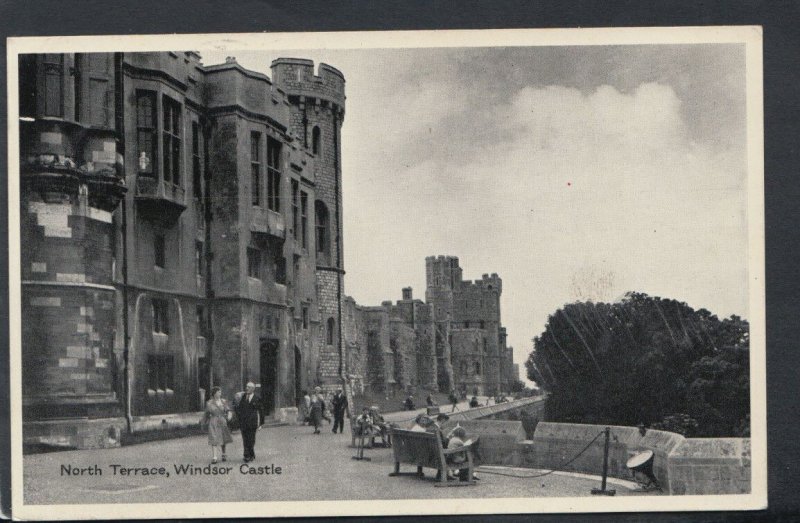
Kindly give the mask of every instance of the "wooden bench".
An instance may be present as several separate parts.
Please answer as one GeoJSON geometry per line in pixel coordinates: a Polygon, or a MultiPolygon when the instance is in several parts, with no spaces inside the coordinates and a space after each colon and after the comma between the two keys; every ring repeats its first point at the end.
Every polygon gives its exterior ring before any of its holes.
{"type": "Polygon", "coordinates": [[[445,449],[438,434],[430,432],[421,432],[392,428],[390,432],[394,457],[394,472],[389,474],[390,476],[409,475],[424,476],[422,467],[433,468],[439,471],[435,487],[476,485],[473,476],[474,470],[472,450],[477,441],[470,441],[463,446],[452,449],[445,449]],[[450,467],[459,469],[468,468],[466,480],[447,481],[448,471],[450,467]],[[418,470],[414,473],[408,472],[400,473],[400,463],[416,465],[418,470]],[[457,464],[447,464],[447,457],[464,456],[467,461],[457,464]]]}

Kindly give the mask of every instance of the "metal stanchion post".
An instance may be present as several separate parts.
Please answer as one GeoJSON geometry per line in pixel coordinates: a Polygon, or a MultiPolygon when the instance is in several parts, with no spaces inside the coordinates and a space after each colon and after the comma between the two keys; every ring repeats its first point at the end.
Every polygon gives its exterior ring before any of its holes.
{"type": "Polygon", "coordinates": [[[610,435],[610,427],[605,427],[605,433],[604,452],[603,463],[602,480],[600,489],[594,488],[591,491],[592,494],[599,494],[611,496],[615,495],[616,491],[613,489],[606,490],[607,481],[610,435]]]}

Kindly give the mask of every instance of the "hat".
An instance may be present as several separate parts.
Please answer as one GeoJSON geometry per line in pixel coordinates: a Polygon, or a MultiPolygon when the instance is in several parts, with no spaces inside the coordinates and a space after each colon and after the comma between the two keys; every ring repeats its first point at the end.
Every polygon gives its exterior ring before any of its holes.
{"type": "Polygon", "coordinates": [[[376,405],[372,405],[370,408],[370,410],[378,411],[379,409],[380,408],[376,405]]]}
{"type": "Polygon", "coordinates": [[[420,414],[417,418],[416,423],[421,426],[426,427],[431,425],[435,421],[428,416],[424,414],[420,414]]]}
{"type": "Polygon", "coordinates": [[[316,386],[314,390],[316,391],[320,391],[322,390],[320,386],[316,386]]]}
{"type": "Polygon", "coordinates": [[[437,420],[448,421],[450,418],[447,414],[442,412],[443,413],[439,413],[436,418],[437,420]]]}

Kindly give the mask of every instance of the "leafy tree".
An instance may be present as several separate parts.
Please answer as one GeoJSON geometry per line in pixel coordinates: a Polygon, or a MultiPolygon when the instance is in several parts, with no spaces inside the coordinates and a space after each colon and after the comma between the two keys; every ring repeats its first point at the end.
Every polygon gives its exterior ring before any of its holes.
{"type": "Polygon", "coordinates": [[[526,362],[527,376],[549,392],[546,404],[546,419],[555,421],[628,425],[669,426],[701,437],[745,435],[749,429],[749,324],[737,315],[721,320],[705,309],[694,310],[685,303],[629,292],[622,301],[613,304],[585,302],[568,304],[550,315],[545,330],[533,340],[534,349],[526,362]]]}

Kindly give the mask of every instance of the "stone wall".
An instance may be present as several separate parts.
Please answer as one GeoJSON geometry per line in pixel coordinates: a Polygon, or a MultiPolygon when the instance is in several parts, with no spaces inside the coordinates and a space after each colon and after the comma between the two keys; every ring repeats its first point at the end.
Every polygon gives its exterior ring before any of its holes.
{"type": "MultiPolygon", "coordinates": [[[[645,450],[654,451],[653,473],[666,493],[673,494],[737,494],[750,492],[750,441],[746,438],[724,438],[690,439],[674,433],[648,429],[643,436],[638,428],[612,426],[609,450],[609,476],[631,480],[632,475],[626,466],[627,460],[634,455],[645,450]]],[[[604,445],[603,426],[578,424],[541,422],[537,425],[533,440],[520,443],[518,449],[519,455],[516,464],[532,468],[545,469],[557,469],[602,475],[604,445]],[[584,453],[568,465],[562,465],[582,451],[584,453]]]]}
{"type": "Polygon", "coordinates": [[[410,392],[414,390],[417,384],[417,365],[416,354],[415,331],[413,327],[404,323],[402,319],[398,318],[392,318],[390,325],[390,344],[394,357],[394,374],[396,385],[396,390],[401,391],[410,392]]]}

